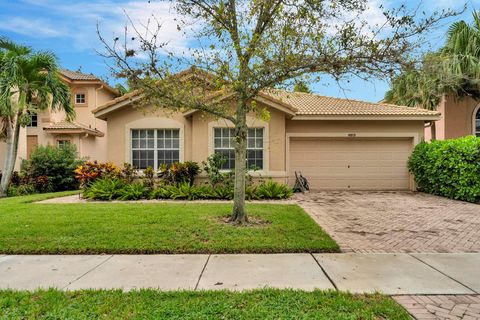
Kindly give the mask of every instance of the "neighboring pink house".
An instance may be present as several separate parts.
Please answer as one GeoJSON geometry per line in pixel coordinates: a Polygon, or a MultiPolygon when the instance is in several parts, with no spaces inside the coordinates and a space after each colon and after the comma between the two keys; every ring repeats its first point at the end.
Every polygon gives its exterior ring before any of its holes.
{"type": "MultiPolygon", "coordinates": [[[[436,122],[436,139],[440,140],[456,138],[463,137],[461,136],[475,135],[480,137],[480,101],[477,101],[471,98],[456,99],[449,97],[444,97],[439,105],[437,110],[442,114],[441,119],[436,122]]],[[[425,130],[425,140],[429,141],[431,138],[431,130],[428,126],[425,130]]]]}
{"type": "MultiPolygon", "coordinates": [[[[19,141],[18,154],[15,169],[19,170],[21,163],[21,159],[28,159],[32,151],[39,145],[59,145],[70,143],[75,145],[80,156],[94,160],[107,161],[107,142],[106,138],[107,126],[105,121],[95,118],[91,110],[93,110],[118,96],[117,91],[105,82],[93,75],[69,70],[61,70],[62,80],[69,85],[76,113],[76,119],[72,122],[66,122],[64,112],[53,112],[49,109],[37,114],[31,114],[31,122],[26,128],[21,128],[19,141]]],[[[0,140],[0,170],[2,170],[4,162],[5,143],[0,140]]]]}

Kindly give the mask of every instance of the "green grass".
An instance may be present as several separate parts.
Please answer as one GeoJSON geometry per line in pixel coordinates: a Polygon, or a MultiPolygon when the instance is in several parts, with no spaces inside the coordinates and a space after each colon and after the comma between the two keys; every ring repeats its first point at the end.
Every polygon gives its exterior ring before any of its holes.
{"type": "Polygon", "coordinates": [[[65,292],[55,290],[31,292],[0,291],[0,318],[13,319],[159,319],[363,319],[411,319],[406,311],[390,298],[378,294],[372,295],[355,295],[331,291],[319,291],[309,292],[286,290],[263,289],[249,292],[205,291],[188,291],[166,292],[151,290],[125,292],[119,291],[87,291],[65,292]]]}
{"type": "Polygon", "coordinates": [[[231,204],[172,204],[160,203],[152,204],[112,203],[68,204],[39,204],[31,202],[73,193],[69,192],[0,199],[0,253],[9,254],[62,254],[137,253],[269,253],[292,252],[338,252],[338,245],[297,205],[248,204],[247,209],[250,217],[270,222],[261,226],[237,227],[219,221],[230,213],[231,204]]]}

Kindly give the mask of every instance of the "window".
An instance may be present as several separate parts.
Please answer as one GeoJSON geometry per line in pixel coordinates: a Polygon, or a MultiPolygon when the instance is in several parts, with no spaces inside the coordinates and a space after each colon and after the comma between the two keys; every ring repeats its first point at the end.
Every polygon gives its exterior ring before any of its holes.
{"type": "Polygon", "coordinates": [[[57,146],[58,148],[62,148],[67,146],[70,145],[71,141],[69,140],[57,140],[57,146]]]}
{"type": "Polygon", "coordinates": [[[475,135],[478,137],[480,137],[480,108],[478,108],[478,109],[475,116],[475,135]]]}
{"type": "MultiPolygon", "coordinates": [[[[234,132],[234,128],[214,128],[214,153],[221,154],[226,161],[220,169],[229,170],[234,168],[235,161],[234,142],[233,144],[234,132]]],[[[247,168],[252,169],[263,169],[263,128],[249,128],[247,138],[247,168]]]]}
{"type": "Polygon", "coordinates": [[[28,123],[27,127],[37,127],[38,125],[38,117],[37,113],[33,112],[29,112],[30,120],[29,125],[28,123]]]}
{"type": "Polygon", "coordinates": [[[84,93],[76,93],[75,96],[75,104],[85,104],[86,102],[86,94],[84,93]]]}
{"type": "Polygon", "coordinates": [[[146,169],[147,167],[151,167],[157,170],[161,164],[165,164],[170,165],[175,162],[179,162],[180,152],[180,144],[179,129],[135,129],[131,131],[132,137],[132,165],[139,169],[146,169]]]}

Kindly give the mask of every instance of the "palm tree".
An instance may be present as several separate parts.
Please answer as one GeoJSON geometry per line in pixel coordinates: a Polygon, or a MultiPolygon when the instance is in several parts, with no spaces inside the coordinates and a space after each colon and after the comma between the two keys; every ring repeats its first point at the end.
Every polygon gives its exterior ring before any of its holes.
{"type": "Polygon", "coordinates": [[[444,72],[448,75],[457,77],[461,83],[459,90],[456,94],[458,97],[470,96],[476,99],[480,98],[480,91],[479,87],[480,75],[480,15],[476,10],[473,14],[473,24],[471,25],[464,21],[455,22],[450,27],[447,33],[447,40],[445,45],[441,50],[445,60],[443,66],[444,72]]]}
{"type": "MultiPolygon", "coordinates": [[[[385,101],[415,107],[420,107],[431,110],[436,110],[443,96],[448,95],[456,99],[470,97],[480,100],[480,12],[473,12],[473,24],[471,25],[464,21],[454,22],[447,32],[447,39],[445,44],[438,52],[426,54],[419,66],[404,70],[401,74],[392,79],[390,90],[385,94],[385,101]]],[[[432,133],[432,139],[435,139],[435,123],[433,122],[431,127],[432,133]]]]}
{"type": "MultiPolygon", "coordinates": [[[[412,107],[420,107],[429,110],[436,110],[445,92],[454,90],[456,83],[454,78],[447,78],[441,71],[441,64],[442,56],[436,53],[428,53],[424,58],[420,67],[415,68],[413,67],[406,69],[392,80],[390,89],[386,92],[384,100],[387,102],[412,107]]],[[[436,129],[435,122],[431,123],[431,134],[432,140],[436,140],[436,129]]]]}
{"type": "Polygon", "coordinates": [[[64,110],[68,119],[72,119],[75,114],[71,100],[68,86],[60,79],[57,59],[51,52],[34,52],[28,47],[19,45],[0,37],[0,138],[6,141],[6,152],[2,178],[0,182],[0,197],[4,197],[12,176],[17,155],[20,127],[28,125],[29,113],[44,110],[50,107],[54,110],[64,110]]]}

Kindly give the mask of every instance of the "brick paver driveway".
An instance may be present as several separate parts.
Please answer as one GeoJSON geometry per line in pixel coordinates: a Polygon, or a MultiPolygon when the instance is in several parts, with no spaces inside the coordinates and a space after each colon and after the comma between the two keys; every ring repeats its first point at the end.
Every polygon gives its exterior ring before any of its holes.
{"type": "Polygon", "coordinates": [[[324,191],[294,195],[298,202],[339,244],[343,251],[366,252],[480,252],[480,205],[453,200],[421,193],[405,192],[382,192],[324,191]]]}

